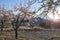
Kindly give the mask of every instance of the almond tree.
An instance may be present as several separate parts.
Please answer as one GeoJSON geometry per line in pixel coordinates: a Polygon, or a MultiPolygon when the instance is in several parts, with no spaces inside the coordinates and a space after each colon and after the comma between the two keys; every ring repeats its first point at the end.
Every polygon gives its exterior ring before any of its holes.
{"type": "MultiPolygon", "coordinates": [[[[1,19],[0,17],[1,23],[1,33],[3,30],[3,23],[4,25],[5,17],[4,19],[6,11],[4,7],[2,7],[0,11],[1,11],[0,15],[1,13],[1,19]]],[[[4,6],[4,5],[3,4],[3,6],[4,6]]]]}
{"type": "MultiPolygon", "coordinates": [[[[3,30],[3,27],[4,23],[9,23],[8,21],[12,21],[10,20],[14,17],[13,16],[12,10],[9,10],[5,9],[5,6],[3,4],[0,10],[0,14],[1,26],[1,30],[3,30]]],[[[9,24],[7,24],[7,25],[8,25],[9,24]]]]}
{"type": "MultiPolygon", "coordinates": [[[[20,3],[20,6],[17,7],[16,5],[14,6],[14,11],[19,11],[19,14],[17,14],[17,20],[19,19],[18,17],[20,17],[21,18],[20,15],[22,16],[22,19],[20,20],[21,23],[21,20],[24,20],[24,19],[29,21],[29,17],[32,13],[29,9],[32,4],[31,4],[31,2],[33,3],[35,3],[35,1],[34,2],[33,1],[30,2],[29,0],[27,6],[25,5],[25,6],[22,6],[22,4],[20,3]]],[[[15,27],[14,29],[15,29],[15,36],[17,40],[17,29],[18,29],[17,26],[14,25],[15,27]]],[[[15,24],[18,25],[19,22],[18,21],[16,21],[16,23],[15,24]],[[18,22],[18,23],[17,22],[18,22]]],[[[22,24],[20,23],[20,24],[22,24]]]]}
{"type": "Polygon", "coordinates": [[[52,14],[55,15],[55,13],[53,12],[57,11],[56,8],[60,6],[60,0],[40,0],[37,2],[42,3],[41,7],[39,8],[37,12],[42,9],[44,9],[40,15],[42,15],[43,13],[44,17],[47,16],[48,13],[52,11],[52,14]]]}
{"type": "MultiPolygon", "coordinates": [[[[55,12],[59,10],[55,9],[60,6],[60,0],[39,0],[39,3],[42,3],[41,7],[39,8],[37,12],[42,9],[44,9],[40,15],[41,16],[42,15],[43,16],[44,14],[44,18],[46,16],[47,18],[47,15],[50,11],[53,15],[53,18],[55,16],[55,12]]],[[[51,22],[51,25],[55,24],[52,22],[51,22]]],[[[52,28],[54,26],[50,27],[52,28]]],[[[59,16],[58,12],[57,13],[59,16]]]]}

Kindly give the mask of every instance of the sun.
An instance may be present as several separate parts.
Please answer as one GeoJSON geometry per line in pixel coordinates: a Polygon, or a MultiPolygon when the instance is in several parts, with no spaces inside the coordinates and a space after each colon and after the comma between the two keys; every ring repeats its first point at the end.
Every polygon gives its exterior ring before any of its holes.
{"type": "Polygon", "coordinates": [[[53,13],[51,13],[48,15],[50,19],[55,20],[55,21],[60,19],[58,14],[56,12],[53,16],[53,13]]]}
{"type": "Polygon", "coordinates": [[[58,20],[59,18],[58,14],[55,13],[54,17],[53,18],[53,19],[58,20]]]}

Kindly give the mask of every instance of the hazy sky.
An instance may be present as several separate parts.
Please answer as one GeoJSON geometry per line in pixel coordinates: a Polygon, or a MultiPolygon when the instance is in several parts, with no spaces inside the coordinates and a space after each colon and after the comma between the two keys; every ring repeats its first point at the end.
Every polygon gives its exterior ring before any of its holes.
{"type": "MultiPolygon", "coordinates": [[[[28,0],[0,0],[0,6],[4,4],[5,4],[5,8],[8,9],[13,9],[13,6],[16,5],[16,6],[20,5],[21,2],[23,4],[21,5],[28,4],[28,0]]],[[[36,12],[41,5],[41,4],[37,2],[35,3],[32,5],[31,4],[30,10],[34,11],[35,10],[36,12]]],[[[32,1],[34,0],[29,0],[32,1]]],[[[17,14],[16,12],[15,14],[17,14]]]]}
{"type": "MultiPolygon", "coordinates": [[[[5,8],[8,9],[12,9],[15,4],[17,6],[20,5],[21,2],[23,4],[21,5],[28,4],[28,0],[0,0],[0,6],[3,4],[5,4],[5,8]]],[[[36,3],[32,5],[30,9],[35,10],[37,10],[40,6],[41,4],[37,2],[36,3]]],[[[32,0],[31,0],[29,1],[34,1],[32,0]]]]}
{"type": "MultiPolygon", "coordinates": [[[[14,5],[18,6],[21,2],[23,5],[28,3],[28,0],[0,0],[0,6],[3,4],[5,4],[5,8],[8,9],[12,9],[14,5]]],[[[41,5],[41,3],[36,2],[35,4],[31,5],[31,8],[29,9],[34,10],[38,10],[38,9],[41,5]]],[[[41,13],[41,9],[40,11],[35,14],[39,14],[38,15],[41,13]]],[[[57,8],[59,12],[60,14],[60,7],[57,8]]],[[[31,1],[32,1],[33,0],[31,0],[31,1]]],[[[55,1],[56,1],[57,0],[55,0],[55,1]]],[[[15,14],[16,14],[16,13],[15,12],[15,14]]]]}

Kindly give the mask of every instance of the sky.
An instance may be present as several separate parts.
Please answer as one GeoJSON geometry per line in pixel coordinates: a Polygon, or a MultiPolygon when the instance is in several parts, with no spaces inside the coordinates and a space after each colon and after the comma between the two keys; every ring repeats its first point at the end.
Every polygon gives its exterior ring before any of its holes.
{"type": "MultiPolygon", "coordinates": [[[[28,3],[28,0],[0,0],[0,6],[3,4],[5,4],[5,8],[9,10],[9,9],[13,9],[13,6],[16,5],[16,6],[20,5],[21,2],[22,4],[23,5],[28,3]]],[[[37,11],[41,5],[42,4],[37,2],[35,3],[32,5],[31,4],[30,10],[35,11],[33,10],[37,11]]],[[[42,11],[40,9],[40,11],[35,14],[35,15],[39,15],[42,11]]],[[[58,12],[60,13],[60,7],[57,7],[58,12]]],[[[17,14],[17,12],[14,12],[14,14],[17,14]]],[[[33,0],[29,0],[31,1],[33,0]]],[[[55,1],[56,1],[57,0],[55,0],[55,1]]],[[[43,10],[43,9],[42,8],[42,10],[43,10]]]]}
{"type": "MultiPolygon", "coordinates": [[[[21,2],[22,4],[23,5],[28,3],[28,0],[0,0],[0,6],[3,4],[5,4],[6,9],[11,9],[12,7],[12,6],[16,5],[16,6],[20,5],[21,2]]],[[[38,5],[40,4],[35,3],[35,6],[34,3],[32,8],[33,9],[35,9],[33,7],[39,6],[38,5]]],[[[37,7],[37,8],[38,8],[39,7],[37,7]]]]}
{"type": "Polygon", "coordinates": [[[17,5],[18,6],[21,2],[23,4],[27,2],[26,0],[25,2],[22,0],[0,0],[0,5],[5,4],[6,9],[9,9],[13,7],[11,6],[17,5]]]}
{"type": "MultiPolygon", "coordinates": [[[[22,4],[23,5],[28,3],[28,0],[0,0],[0,6],[4,4],[6,9],[9,9],[7,10],[12,9],[13,9],[13,7],[14,5],[19,6],[21,2],[22,4]]],[[[32,5],[31,4],[30,10],[34,11],[35,10],[36,12],[41,5],[41,4],[37,2],[35,3],[32,5]]],[[[13,12],[16,14],[18,13],[13,12]]],[[[33,0],[29,0],[31,1],[33,0]]]]}

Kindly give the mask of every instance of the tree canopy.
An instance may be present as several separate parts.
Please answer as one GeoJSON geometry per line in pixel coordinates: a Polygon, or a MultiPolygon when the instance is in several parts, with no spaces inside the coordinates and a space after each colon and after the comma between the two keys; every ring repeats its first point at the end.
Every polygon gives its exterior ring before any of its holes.
{"type": "Polygon", "coordinates": [[[50,12],[52,11],[53,15],[56,10],[56,8],[60,6],[60,0],[41,0],[37,2],[42,3],[41,7],[38,9],[38,11],[42,9],[43,8],[44,8],[43,12],[40,14],[44,14],[45,16],[50,12]]]}
{"type": "MultiPolygon", "coordinates": [[[[6,13],[12,14],[13,12],[18,10],[21,15],[22,11],[25,15],[26,12],[26,16],[28,12],[29,14],[28,15],[32,14],[32,15],[39,11],[39,10],[43,9],[42,13],[39,15],[43,15],[42,14],[46,16],[48,13],[52,11],[53,15],[56,10],[57,9],[55,8],[60,6],[60,0],[28,0],[27,6],[25,3],[23,7],[21,3],[20,4],[17,8],[16,4],[13,8],[15,9],[13,11],[13,9],[6,11],[8,10],[4,9],[5,5],[3,5],[2,9],[0,6],[0,11],[4,10],[5,10],[5,14],[6,13]],[[30,6],[34,4],[35,3],[37,2],[41,4],[42,4],[37,11],[32,11],[34,12],[29,11],[30,6]]],[[[2,12],[0,12],[0,13],[1,13],[2,12]]]]}

